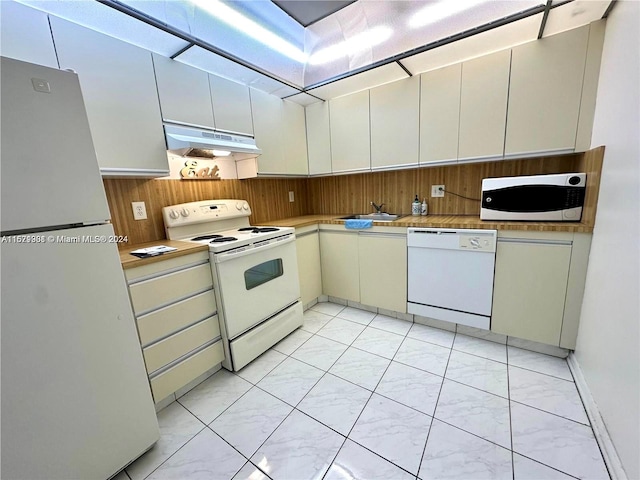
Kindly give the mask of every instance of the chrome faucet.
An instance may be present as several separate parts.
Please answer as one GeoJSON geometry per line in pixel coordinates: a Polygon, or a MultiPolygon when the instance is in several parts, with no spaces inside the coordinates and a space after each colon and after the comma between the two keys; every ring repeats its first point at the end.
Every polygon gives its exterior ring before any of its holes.
{"type": "Polygon", "coordinates": [[[379,205],[375,204],[372,200],[370,203],[371,207],[372,205],[376,211],[376,213],[382,213],[381,211],[382,207],[386,204],[382,203],[379,205]]]}

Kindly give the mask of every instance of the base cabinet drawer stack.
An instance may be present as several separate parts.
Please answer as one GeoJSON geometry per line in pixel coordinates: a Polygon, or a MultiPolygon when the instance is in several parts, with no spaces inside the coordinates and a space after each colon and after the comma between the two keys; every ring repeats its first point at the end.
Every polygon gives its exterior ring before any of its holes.
{"type": "Polygon", "coordinates": [[[130,296],[136,318],[140,341],[154,399],[158,403],[209,370],[220,364],[224,358],[208,252],[199,252],[126,270],[130,296]]]}

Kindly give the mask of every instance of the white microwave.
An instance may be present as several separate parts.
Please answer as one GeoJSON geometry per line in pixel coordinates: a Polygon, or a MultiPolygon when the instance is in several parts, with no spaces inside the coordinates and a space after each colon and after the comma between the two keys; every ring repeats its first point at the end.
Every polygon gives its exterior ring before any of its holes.
{"type": "Polygon", "coordinates": [[[580,221],[585,197],[586,173],[568,173],[563,174],[509,177],[483,179],[482,186],[481,220],[553,221],[568,221],[575,222],[580,221]]]}

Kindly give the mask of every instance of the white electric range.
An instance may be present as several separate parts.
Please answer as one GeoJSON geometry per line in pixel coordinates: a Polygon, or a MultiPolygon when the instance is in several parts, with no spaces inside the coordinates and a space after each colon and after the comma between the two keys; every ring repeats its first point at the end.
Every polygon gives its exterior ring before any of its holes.
{"type": "Polygon", "coordinates": [[[301,305],[294,229],[289,227],[257,227],[249,225],[250,207],[246,201],[226,199],[185,203],[162,208],[166,234],[168,239],[208,244],[225,355],[224,367],[236,372],[297,328],[302,325],[303,311],[301,305]]]}

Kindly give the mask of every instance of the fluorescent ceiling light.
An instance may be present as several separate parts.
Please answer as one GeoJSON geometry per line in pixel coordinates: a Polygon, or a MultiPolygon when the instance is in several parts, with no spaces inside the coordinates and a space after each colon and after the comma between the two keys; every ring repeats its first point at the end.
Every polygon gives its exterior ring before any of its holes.
{"type": "Polygon", "coordinates": [[[488,0],[458,0],[454,1],[448,0],[441,0],[432,3],[420,10],[410,17],[408,24],[412,28],[417,28],[434,23],[462,12],[482,3],[486,3],[488,0]]]}
{"type": "Polygon", "coordinates": [[[320,50],[316,53],[312,54],[308,63],[314,65],[324,64],[347,55],[352,55],[385,42],[393,34],[393,30],[389,27],[385,26],[379,26],[358,34],[348,39],[320,50]]]}
{"type": "Polygon", "coordinates": [[[230,155],[231,153],[230,151],[220,150],[212,150],[213,155],[217,157],[225,157],[230,155]]]}
{"type": "Polygon", "coordinates": [[[301,50],[264,27],[233,9],[219,0],[190,0],[194,5],[205,11],[214,17],[242,33],[277,51],[294,60],[303,63],[307,60],[307,55],[301,50]]]}

